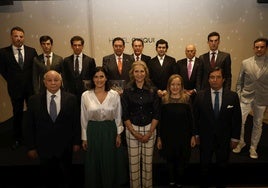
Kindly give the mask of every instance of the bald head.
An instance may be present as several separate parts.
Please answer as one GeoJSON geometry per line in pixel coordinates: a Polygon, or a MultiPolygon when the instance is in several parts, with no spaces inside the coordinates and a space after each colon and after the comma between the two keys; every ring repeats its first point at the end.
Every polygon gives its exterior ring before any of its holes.
{"type": "Polygon", "coordinates": [[[62,84],[62,79],[61,75],[57,72],[53,70],[52,70],[48,71],[48,72],[44,74],[44,82],[45,86],[49,92],[53,93],[53,94],[57,92],[60,88],[62,84]]]}
{"type": "Polygon", "coordinates": [[[196,49],[195,45],[191,44],[187,45],[185,49],[185,53],[187,58],[192,59],[194,56],[195,58],[196,53],[196,49]]]}

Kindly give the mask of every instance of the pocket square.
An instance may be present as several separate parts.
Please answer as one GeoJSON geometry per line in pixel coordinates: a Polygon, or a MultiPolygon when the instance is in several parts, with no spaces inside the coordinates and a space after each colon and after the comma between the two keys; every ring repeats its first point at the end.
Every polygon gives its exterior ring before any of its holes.
{"type": "Polygon", "coordinates": [[[228,105],[227,108],[228,109],[229,108],[233,108],[233,106],[232,105],[228,105]]]}

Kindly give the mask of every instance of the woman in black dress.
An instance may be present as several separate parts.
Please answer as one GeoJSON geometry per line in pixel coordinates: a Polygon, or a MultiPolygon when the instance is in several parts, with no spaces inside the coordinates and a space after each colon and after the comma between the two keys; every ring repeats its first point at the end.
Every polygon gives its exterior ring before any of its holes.
{"type": "Polygon", "coordinates": [[[185,93],[184,90],[183,81],[181,76],[177,74],[170,75],[167,85],[167,93],[162,97],[161,116],[159,129],[159,133],[157,143],[157,147],[162,150],[161,154],[166,158],[169,175],[169,181],[171,186],[181,186],[182,182],[182,177],[187,164],[189,162],[191,151],[191,147],[194,147],[196,143],[195,138],[192,131],[193,127],[193,119],[191,107],[190,102],[190,96],[185,93]]]}

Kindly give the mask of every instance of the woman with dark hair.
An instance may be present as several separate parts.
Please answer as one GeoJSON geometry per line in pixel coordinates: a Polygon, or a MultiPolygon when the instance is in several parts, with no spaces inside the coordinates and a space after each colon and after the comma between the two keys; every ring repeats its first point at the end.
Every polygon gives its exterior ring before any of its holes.
{"type": "Polygon", "coordinates": [[[82,138],[82,148],[86,151],[85,166],[85,187],[100,187],[104,188],[111,187],[118,187],[117,174],[117,150],[121,143],[120,133],[124,130],[123,129],[121,118],[121,106],[119,94],[115,91],[110,89],[108,82],[109,81],[105,69],[99,66],[95,69],[91,83],[90,89],[82,94],[81,101],[81,116],[82,138]]]}

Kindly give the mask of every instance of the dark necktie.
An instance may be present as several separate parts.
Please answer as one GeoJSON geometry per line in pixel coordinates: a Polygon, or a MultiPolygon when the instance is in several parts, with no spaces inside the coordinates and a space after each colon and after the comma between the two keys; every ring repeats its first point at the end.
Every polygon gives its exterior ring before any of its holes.
{"type": "Polygon", "coordinates": [[[18,50],[18,61],[19,65],[21,68],[22,70],[23,68],[24,62],[23,61],[23,57],[21,51],[21,49],[20,48],[16,49],[18,50]]]}
{"type": "Polygon", "coordinates": [[[219,113],[219,92],[216,91],[214,92],[215,94],[214,109],[214,113],[216,118],[218,117],[219,113]]]}
{"type": "Polygon", "coordinates": [[[53,121],[54,122],[55,122],[57,115],[57,109],[56,104],[54,98],[57,96],[55,95],[51,95],[50,108],[50,116],[53,121]]]}
{"type": "Polygon", "coordinates": [[[136,61],[139,61],[139,56],[136,56],[136,61]]]}
{"type": "Polygon", "coordinates": [[[74,71],[76,76],[80,75],[79,74],[79,61],[78,57],[79,57],[77,54],[75,61],[75,70],[74,71]]]}
{"type": "Polygon", "coordinates": [[[49,70],[50,68],[51,63],[50,60],[50,55],[46,55],[47,60],[46,65],[49,70]]]}
{"type": "Polygon", "coordinates": [[[192,60],[190,59],[188,63],[187,70],[188,68],[188,78],[190,79],[192,71],[192,60]]]}
{"type": "Polygon", "coordinates": [[[210,62],[211,66],[211,68],[214,68],[216,66],[215,57],[215,52],[212,52],[212,57],[210,62]]]}

